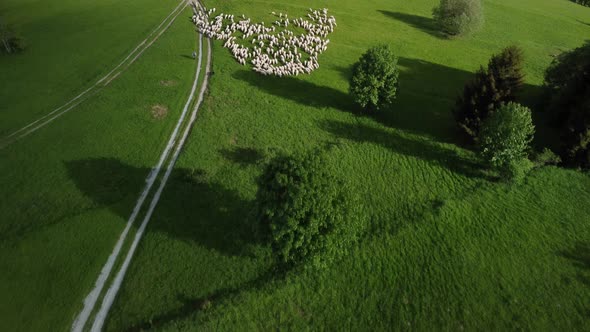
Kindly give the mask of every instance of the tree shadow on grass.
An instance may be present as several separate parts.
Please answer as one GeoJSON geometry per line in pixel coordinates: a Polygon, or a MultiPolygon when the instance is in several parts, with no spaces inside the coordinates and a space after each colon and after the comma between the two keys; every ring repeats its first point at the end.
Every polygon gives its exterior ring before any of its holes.
{"type": "Polygon", "coordinates": [[[560,252],[561,256],[566,258],[572,262],[575,267],[579,269],[579,272],[576,278],[581,282],[590,287],[590,244],[586,243],[577,243],[574,247],[568,250],[560,252]]]}
{"type": "MultiPolygon", "coordinates": [[[[429,137],[437,141],[449,143],[456,143],[462,141],[453,116],[453,110],[457,98],[462,92],[465,84],[475,76],[471,72],[417,59],[401,57],[398,60],[400,66],[399,87],[397,96],[391,105],[370,115],[363,112],[359,106],[355,104],[348,92],[330,87],[317,85],[295,77],[284,77],[264,76],[251,71],[242,70],[235,73],[233,77],[274,96],[291,100],[301,105],[320,108],[333,108],[360,116],[369,116],[386,126],[429,137]]],[[[518,100],[527,104],[534,104],[541,88],[526,84],[518,100]]],[[[344,79],[349,80],[352,73],[351,67],[336,66],[330,68],[339,71],[344,79]]]]}
{"type": "Polygon", "coordinates": [[[440,144],[432,142],[426,139],[412,139],[404,137],[392,131],[363,124],[352,125],[348,123],[330,120],[325,120],[320,123],[320,127],[329,132],[339,137],[358,142],[369,142],[377,144],[389,149],[396,153],[420,159],[440,166],[448,169],[453,172],[469,177],[475,177],[491,180],[493,179],[483,172],[484,167],[476,160],[466,158],[458,154],[455,150],[447,148],[440,144]]]}
{"type": "Polygon", "coordinates": [[[171,322],[186,318],[194,314],[201,312],[205,312],[213,306],[218,303],[227,301],[239,294],[243,292],[252,291],[257,289],[261,289],[266,286],[271,282],[283,280],[286,274],[277,272],[278,271],[272,268],[251,280],[234,287],[226,288],[221,289],[207,296],[199,298],[191,298],[180,294],[176,297],[183,304],[176,308],[160,314],[146,321],[132,325],[123,330],[127,332],[135,332],[144,331],[161,327],[171,322]]]}
{"type": "MultiPolygon", "coordinates": [[[[148,227],[148,231],[165,233],[173,238],[201,245],[228,255],[249,255],[248,250],[255,241],[252,226],[248,217],[251,210],[251,202],[245,200],[236,193],[210,181],[206,173],[200,170],[175,169],[171,174],[167,184],[148,227]]],[[[100,158],[66,162],[66,168],[79,190],[101,207],[107,207],[126,221],[130,217],[131,209],[143,188],[146,177],[152,169],[134,167],[109,158],[100,158]],[[116,204],[124,199],[127,204],[116,204]]],[[[150,204],[151,195],[144,204],[144,209],[150,204]]],[[[159,180],[152,187],[157,188],[159,180]]],[[[136,226],[142,220],[135,220],[136,226]]]]}
{"type": "Polygon", "coordinates": [[[435,21],[432,18],[410,14],[385,10],[378,10],[379,13],[390,18],[403,22],[408,25],[420,30],[432,36],[437,38],[444,39],[445,35],[438,31],[435,21]]]}
{"type": "MultiPolygon", "coordinates": [[[[399,63],[402,68],[397,99],[388,107],[370,115],[363,112],[360,106],[356,105],[347,91],[342,91],[331,87],[321,86],[293,77],[284,77],[264,76],[254,72],[242,70],[235,73],[233,77],[270,94],[293,101],[301,105],[320,108],[333,108],[360,116],[371,116],[385,125],[424,135],[430,136],[438,140],[450,142],[455,141],[456,131],[455,124],[452,117],[452,108],[456,97],[472,74],[468,72],[416,59],[400,58],[399,63]]],[[[351,75],[351,67],[335,66],[331,68],[338,70],[347,81],[351,75]]]]}
{"type": "Polygon", "coordinates": [[[235,148],[233,149],[224,149],[220,150],[221,155],[228,160],[238,164],[243,167],[256,164],[263,160],[266,156],[258,150],[253,148],[235,148]]]}
{"type": "Polygon", "coordinates": [[[241,70],[233,74],[233,78],[243,81],[254,87],[258,88],[267,93],[283,98],[291,100],[299,104],[319,108],[335,108],[344,111],[351,112],[355,112],[355,106],[351,97],[346,93],[330,87],[320,86],[296,77],[287,77],[265,76],[252,71],[241,70]]]}

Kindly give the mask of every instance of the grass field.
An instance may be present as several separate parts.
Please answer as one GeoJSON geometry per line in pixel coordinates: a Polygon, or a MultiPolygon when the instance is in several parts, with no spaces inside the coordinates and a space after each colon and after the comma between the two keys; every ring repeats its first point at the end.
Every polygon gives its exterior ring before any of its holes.
{"type": "MultiPolygon", "coordinates": [[[[579,46],[590,34],[590,10],[566,0],[484,0],[486,21],[483,30],[468,39],[449,40],[439,37],[429,15],[437,0],[393,1],[382,0],[268,1],[205,0],[205,5],[227,12],[269,22],[271,10],[288,12],[291,17],[303,15],[309,7],[327,7],[339,22],[327,52],[320,57],[321,68],[311,75],[294,78],[262,77],[235,63],[228,51],[215,42],[209,92],[189,140],[156,209],[105,326],[108,331],[176,330],[590,330],[590,177],[580,172],[552,167],[536,168],[523,184],[511,186],[492,180],[472,152],[459,146],[450,110],[457,95],[475,70],[506,45],[517,44],[525,50],[527,85],[521,100],[533,104],[546,68],[555,54],[579,46]],[[370,223],[368,232],[349,254],[325,269],[275,275],[266,249],[253,241],[250,214],[264,160],[277,151],[295,152],[325,146],[331,171],[349,179],[361,194],[370,223]],[[386,42],[399,54],[402,69],[398,99],[392,107],[373,117],[360,116],[347,93],[350,67],[370,45],[386,42]]],[[[107,89],[51,125],[0,152],[0,331],[67,331],[126,222],[147,176],[164,146],[192,83],[196,63],[186,57],[194,50],[196,37],[186,12],[160,40],[107,89]],[[152,107],[158,104],[170,109],[162,119],[153,118],[152,107]]],[[[67,100],[114,65],[176,6],[178,2],[54,1],[47,3],[7,0],[0,8],[20,26],[31,48],[20,57],[0,57],[0,81],[13,83],[0,85],[0,134],[9,132],[67,100]]]]}
{"type": "MultiPolygon", "coordinates": [[[[137,199],[151,168],[155,165],[185,102],[193,80],[196,64],[190,57],[196,45],[196,34],[186,24],[191,12],[187,9],[170,28],[123,74],[100,93],[46,127],[0,151],[0,295],[0,331],[59,331],[68,330],[112,249],[137,199]],[[114,169],[97,169],[91,160],[114,160],[145,169],[131,178],[114,169]],[[84,188],[90,187],[99,182],[105,194],[115,189],[114,195],[88,196],[84,188]],[[156,105],[163,105],[169,111],[155,114],[152,109],[156,105]]],[[[0,112],[2,130],[15,128],[77,94],[88,83],[112,68],[171,12],[180,2],[170,0],[121,3],[113,1],[89,2],[85,1],[19,2],[3,2],[2,6],[11,5],[7,14],[21,22],[24,35],[30,45],[24,54],[12,57],[1,57],[0,112]],[[46,44],[52,40],[60,47],[53,48],[46,44]],[[4,84],[6,76],[15,84],[4,84]],[[117,29],[125,30],[119,34],[114,33],[117,29]],[[46,49],[44,56],[38,49],[46,49]],[[42,29],[47,24],[53,29],[42,29]]]]}
{"type": "MultiPolygon", "coordinates": [[[[210,92],[191,139],[151,223],[109,319],[108,331],[133,330],[150,327],[166,330],[406,330],[535,330],[588,329],[590,304],[588,258],[590,239],[590,178],[578,172],[550,167],[535,170],[523,185],[511,186],[491,181],[471,152],[458,147],[450,110],[456,96],[472,73],[503,47],[515,43],[525,49],[527,84],[523,99],[532,100],[542,82],[544,69],[558,52],[578,46],[590,32],[590,10],[565,1],[485,1],[486,21],[484,29],[473,37],[451,41],[438,37],[429,14],[436,1],[307,1],[206,1],[220,11],[267,21],[271,10],[287,12],[294,17],[310,7],[327,6],[339,22],[328,51],[320,58],[321,68],[311,76],[292,78],[261,77],[234,63],[228,51],[216,44],[210,92]],[[266,251],[252,241],[249,217],[256,189],[255,181],[265,157],[275,150],[299,151],[327,144],[333,172],[352,180],[362,194],[371,221],[370,232],[350,254],[326,270],[295,273],[282,277],[273,276],[266,251]],[[396,50],[403,68],[398,99],[392,108],[373,118],[358,116],[346,90],[351,65],[370,45],[386,41],[396,50]]],[[[130,176],[142,170],[125,165],[130,176]]]]}
{"type": "Polygon", "coordinates": [[[5,82],[0,90],[0,137],[4,136],[58,107],[84,90],[109,71],[143,40],[172,10],[179,3],[171,0],[161,1],[152,0],[123,2],[111,0],[92,1],[54,0],[42,2],[35,0],[6,0],[0,3],[0,13],[23,36],[28,48],[22,55],[10,57],[0,57],[0,81],[5,82]]]}

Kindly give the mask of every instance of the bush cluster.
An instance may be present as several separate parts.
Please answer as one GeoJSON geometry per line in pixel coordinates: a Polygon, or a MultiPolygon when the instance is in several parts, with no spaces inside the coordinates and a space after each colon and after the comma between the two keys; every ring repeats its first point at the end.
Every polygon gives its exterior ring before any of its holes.
{"type": "Polygon", "coordinates": [[[441,0],[439,6],[433,9],[433,18],[441,30],[448,35],[453,36],[458,36],[471,34],[477,30],[482,26],[484,18],[482,4],[480,0],[441,0]]]}
{"type": "Polygon", "coordinates": [[[312,262],[323,264],[342,254],[358,238],[363,226],[359,201],[346,183],[330,174],[325,166],[325,158],[318,150],[311,153],[277,157],[269,162],[259,180],[259,189],[257,195],[257,214],[259,222],[259,234],[265,242],[269,243],[279,266],[290,267],[296,264],[312,262]]]}
{"type": "Polygon", "coordinates": [[[378,110],[388,105],[395,99],[397,91],[399,73],[398,64],[398,60],[389,46],[385,45],[380,45],[371,48],[365,53],[353,67],[353,74],[350,85],[350,93],[356,103],[368,111],[378,110]]]}
{"type": "Polygon", "coordinates": [[[554,124],[558,127],[561,137],[562,149],[561,156],[566,163],[572,166],[586,169],[590,168],[590,42],[586,42],[583,46],[561,55],[555,59],[546,72],[545,79],[545,86],[548,98],[548,110],[552,115],[554,124]]]}
{"type": "Polygon", "coordinates": [[[493,56],[488,64],[487,70],[482,67],[477,71],[473,80],[467,83],[462,94],[457,100],[454,112],[455,118],[460,129],[471,141],[475,141],[478,137],[480,128],[489,115],[502,104],[515,101],[516,95],[523,85],[524,75],[522,71],[523,54],[520,48],[515,46],[511,46],[506,48],[499,54],[493,56]]]}

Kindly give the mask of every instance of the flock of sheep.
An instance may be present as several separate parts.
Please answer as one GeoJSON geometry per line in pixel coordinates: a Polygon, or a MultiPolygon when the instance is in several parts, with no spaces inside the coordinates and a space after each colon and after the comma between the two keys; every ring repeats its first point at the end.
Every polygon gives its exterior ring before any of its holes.
{"type": "Polygon", "coordinates": [[[318,56],[326,50],[329,42],[328,34],[332,32],[337,24],[333,16],[328,16],[328,10],[310,10],[307,16],[309,20],[301,18],[290,20],[286,14],[271,12],[278,18],[271,27],[266,27],[264,23],[253,23],[243,15],[236,23],[234,15],[220,14],[210,21],[210,16],[217,10],[214,8],[207,11],[196,9],[192,19],[198,30],[207,37],[225,41],[224,46],[230,50],[234,57],[240,64],[245,65],[249,61],[253,66],[253,70],[266,75],[288,76],[311,72],[319,67],[318,56]],[[253,44],[253,49],[237,42],[236,31],[241,33],[240,38],[253,44]],[[286,29],[291,26],[303,29],[307,32],[296,36],[291,30],[286,29]]]}

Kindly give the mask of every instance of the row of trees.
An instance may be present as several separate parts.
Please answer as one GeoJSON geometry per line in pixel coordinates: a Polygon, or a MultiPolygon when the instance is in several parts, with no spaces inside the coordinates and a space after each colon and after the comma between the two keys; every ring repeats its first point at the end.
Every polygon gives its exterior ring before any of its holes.
{"type": "MultiPolygon", "coordinates": [[[[344,254],[352,244],[358,240],[366,228],[366,218],[357,192],[344,180],[333,176],[326,166],[327,162],[322,151],[315,151],[291,156],[282,155],[270,160],[259,179],[259,188],[256,199],[257,234],[271,249],[278,267],[288,269],[298,265],[321,266],[344,254]]],[[[482,159],[508,179],[520,181],[535,164],[529,160],[533,154],[532,145],[535,132],[531,109],[517,103],[517,96],[523,85],[523,53],[517,46],[510,46],[492,57],[486,67],[481,67],[466,85],[462,94],[458,97],[454,113],[458,126],[466,139],[476,146],[482,159]]],[[[558,57],[547,70],[545,80],[545,111],[549,113],[562,137],[562,157],[569,165],[590,168],[590,42],[579,48],[558,57]]],[[[368,50],[354,66],[350,86],[350,93],[356,102],[367,111],[378,111],[392,103],[398,90],[399,73],[397,58],[387,45],[379,45],[368,50]]],[[[560,162],[560,158],[545,148],[533,158],[538,165],[560,162]]]]}
{"type": "MultiPolygon", "coordinates": [[[[524,84],[523,62],[524,58],[522,50],[515,46],[510,46],[490,58],[486,68],[482,66],[465,86],[462,94],[458,97],[454,111],[454,117],[461,132],[466,140],[477,147],[483,159],[509,178],[520,178],[533,164],[527,160],[533,153],[531,146],[535,130],[530,109],[516,103],[518,95],[524,84]]],[[[552,125],[556,127],[560,137],[559,154],[566,165],[586,169],[590,169],[590,41],[583,46],[556,58],[545,73],[544,106],[535,111],[549,113],[552,125]]],[[[353,73],[350,83],[350,93],[356,103],[367,111],[372,112],[388,107],[394,100],[398,91],[399,77],[398,59],[388,45],[380,45],[369,49],[353,67],[353,73]]],[[[558,163],[558,157],[546,149],[534,155],[544,163],[558,163]]]]}
{"type": "MultiPolygon", "coordinates": [[[[536,111],[549,113],[550,124],[558,131],[560,155],[566,165],[581,168],[590,168],[590,42],[581,47],[557,57],[546,71],[544,88],[543,105],[536,111]]],[[[483,149],[486,143],[482,139],[482,127],[493,124],[497,127],[499,118],[506,123],[512,123],[514,131],[526,132],[532,136],[533,131],[530,111],[514,103],[523,84],[522,64],[523,60],[522,51],[514,45],[505,49],[499,54],[493,56],[489,62],[487,69],[481,68],[472,80],[466,84],[463,94],[456,101],[455,116],[458,126],[470,141],[477,144],[483,149]],[[526,125],[523,119],[516,120],[516,113],[527,113],[526,125]],[[513,113],[506,113],[505,109],[511,109],[513,113]]],[[[506,135],[496,136],[495,141],[503,140],[507,144],[520,147],[526,141],[529,147],[532,140],[523,136],[506,135]]],[[[513,158],[512,162],[519,162],[522,156],[513,158]]],[[[550,158],[553,162],[556,158],[550,158]]]]}

